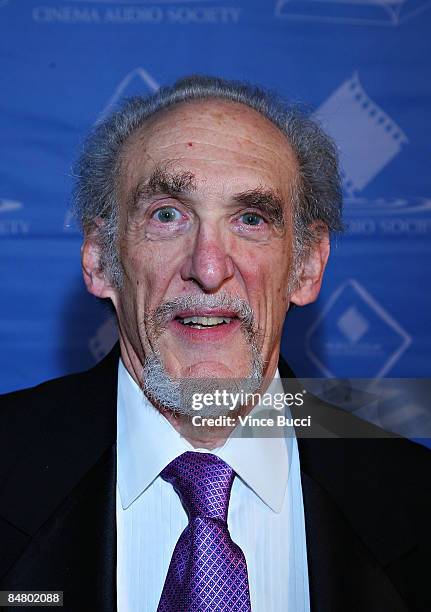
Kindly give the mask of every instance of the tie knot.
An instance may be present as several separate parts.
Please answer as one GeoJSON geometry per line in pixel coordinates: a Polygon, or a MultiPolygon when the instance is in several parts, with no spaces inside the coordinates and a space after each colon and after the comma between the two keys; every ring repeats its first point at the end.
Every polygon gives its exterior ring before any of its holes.
{"type": "Polygon", "coordinates": [[[232,484],[236,473],[220,458],[210,453],[187,451],[172,461],[161,473],[161,477],[172,484],[180,498],[190,518],[197,516],[221,519],[226,522],[229,501],[232,484]]]}

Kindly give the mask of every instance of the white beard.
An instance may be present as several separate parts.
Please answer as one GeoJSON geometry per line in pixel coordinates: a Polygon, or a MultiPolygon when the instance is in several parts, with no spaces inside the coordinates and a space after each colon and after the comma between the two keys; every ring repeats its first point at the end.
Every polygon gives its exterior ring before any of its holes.
{"type": "MultiPolygon", "coordinates": [[[[177,414],[193,417],[198,414],[193,407],[193,395],[198,393],[201,398],[203,394],[214,394],[215,390],[243,396],[254,393],[260,388],[263,378],[263,360],[256,346],[251,346],[251,362],[249,370],[249,375],[243,378],[194,378],[174,379],[168,375],[158,354],[154,354],[145,360],[142,376],[142,390],[149,399],[177,414]]],[[[241,406],[237,406],[236,411],[232,411],[229,406],[215,404],[203,407],[199,412],[203,416],[215,417],[227,414],[233,416],[241,406]]]]}
{"type": "MultiPolygon", "coordinates": [[[[166,330],[167,323],[172,320],[176,312],[196,308],[210,308],[225,307],[236,313],[241,322],[241,328],[250,352],[250,362],[248,374],[240,378],[194,378],[174,379],[166,372],[158,349],[145,359],[142,375],[142,389],[149,399],[161,406],[181,415],[191,416],[196,415],[196,411],[192,408],[192,398],[194,394],[212,393],[217,390],[235,394],[247,394],[254,393],[260,388],[263,378],[264,362],[258,347],[258,335],[255,329],[253,311],[247,302],[236,296],[232,296],[224,292],[214,295],[193,295],[181,296],[163,304],[153,312],[148,314],[147,323],[156,339],[166,330]]],[[[206,416],[220,416],[228,413],[233,414],[229,407],[213,404],[202,409],[206,416]]]]}

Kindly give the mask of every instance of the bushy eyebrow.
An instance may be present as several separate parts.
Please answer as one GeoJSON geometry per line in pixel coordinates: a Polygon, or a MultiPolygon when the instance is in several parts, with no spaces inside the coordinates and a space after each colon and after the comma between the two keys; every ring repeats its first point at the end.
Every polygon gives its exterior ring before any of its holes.
{"type": "MultiPolygon", "coordinates": [[[[197,185],[195,175],[190,171],[169,172],[165,169],[160,167],[156,167],[149,179],[140,182],[132,194],[132,209],[137,209],[141,200],[149,198],[156,195],[165,195],[176,196],[189,194],[197,190],[197,185]]],[[[285,224],[284,209],[285,207],[282,199],[271,189],[257,188],[234,194],[231,198],[231,202],[259,210],[266,215],[271,222],[277,227],[284,228],[285,224]]]]}
{"type": "Polygon", "coordinates": [[[164,194],[174,196],[182,195],[190,193],[196,190],[196,182],[194,174],[186,171],[173,173],[165,171],[163,168],[157,167],[148,180],[142,181],[136,187],[132,195],[132,207],[137,208],[141,199],[146,199],[156,195],[164,194]]]}
{"type": "Polygon", "coordinates": [[[257,209],[263,212],[275,226],[283,228],[285,224],[284,211],[285,207],[283,201],[273,190],[257,188],[256,189],[248,190],[234,195],[232,199],[236,202],[245,206],[257,209]]]}

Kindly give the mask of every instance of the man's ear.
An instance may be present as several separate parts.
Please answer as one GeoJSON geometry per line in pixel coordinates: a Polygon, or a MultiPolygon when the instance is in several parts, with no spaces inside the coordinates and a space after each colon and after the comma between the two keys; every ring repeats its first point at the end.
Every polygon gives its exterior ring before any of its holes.
{"type": "Polygon", "coordinates": [[[88,291],[97,297],[104,298],[112,298],[114,290],[101,266],[102,259],[101,248],[99,237],[99,230],[102,220],[96,220],[96,227],[85,235],[84,241],[81,247],[81,262],[84,281],[88,291]]]}
{"type": "Polygon", "coordinates": [[[313,302],[317,299],[321,286],[324,272],[330,251],[329,233],[326,225],[319,223],[309,229],[316,235],[316,239],[312,243],[307,254],[301,264],[299,276],[295,290],[290,297],[290,301],[298,306],[302,306],[313,302]]]}

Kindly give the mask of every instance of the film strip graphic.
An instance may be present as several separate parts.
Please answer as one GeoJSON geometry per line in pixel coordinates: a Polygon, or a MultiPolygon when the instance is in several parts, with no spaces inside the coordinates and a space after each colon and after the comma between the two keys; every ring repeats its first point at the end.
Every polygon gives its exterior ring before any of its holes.
{"type": "Polygon", "coordinates": [[[355,72],[351,78],[342,83],[319,108],[314,115],[334,139],[339,147],[343,181],[345,192],[348,197],[354,197],[364,189],[373,179],[395,156],[399,154],[403,146],[408,142],[408,138],[394,120],[368,96],[360,82],[358,74],[355,72]]]}

